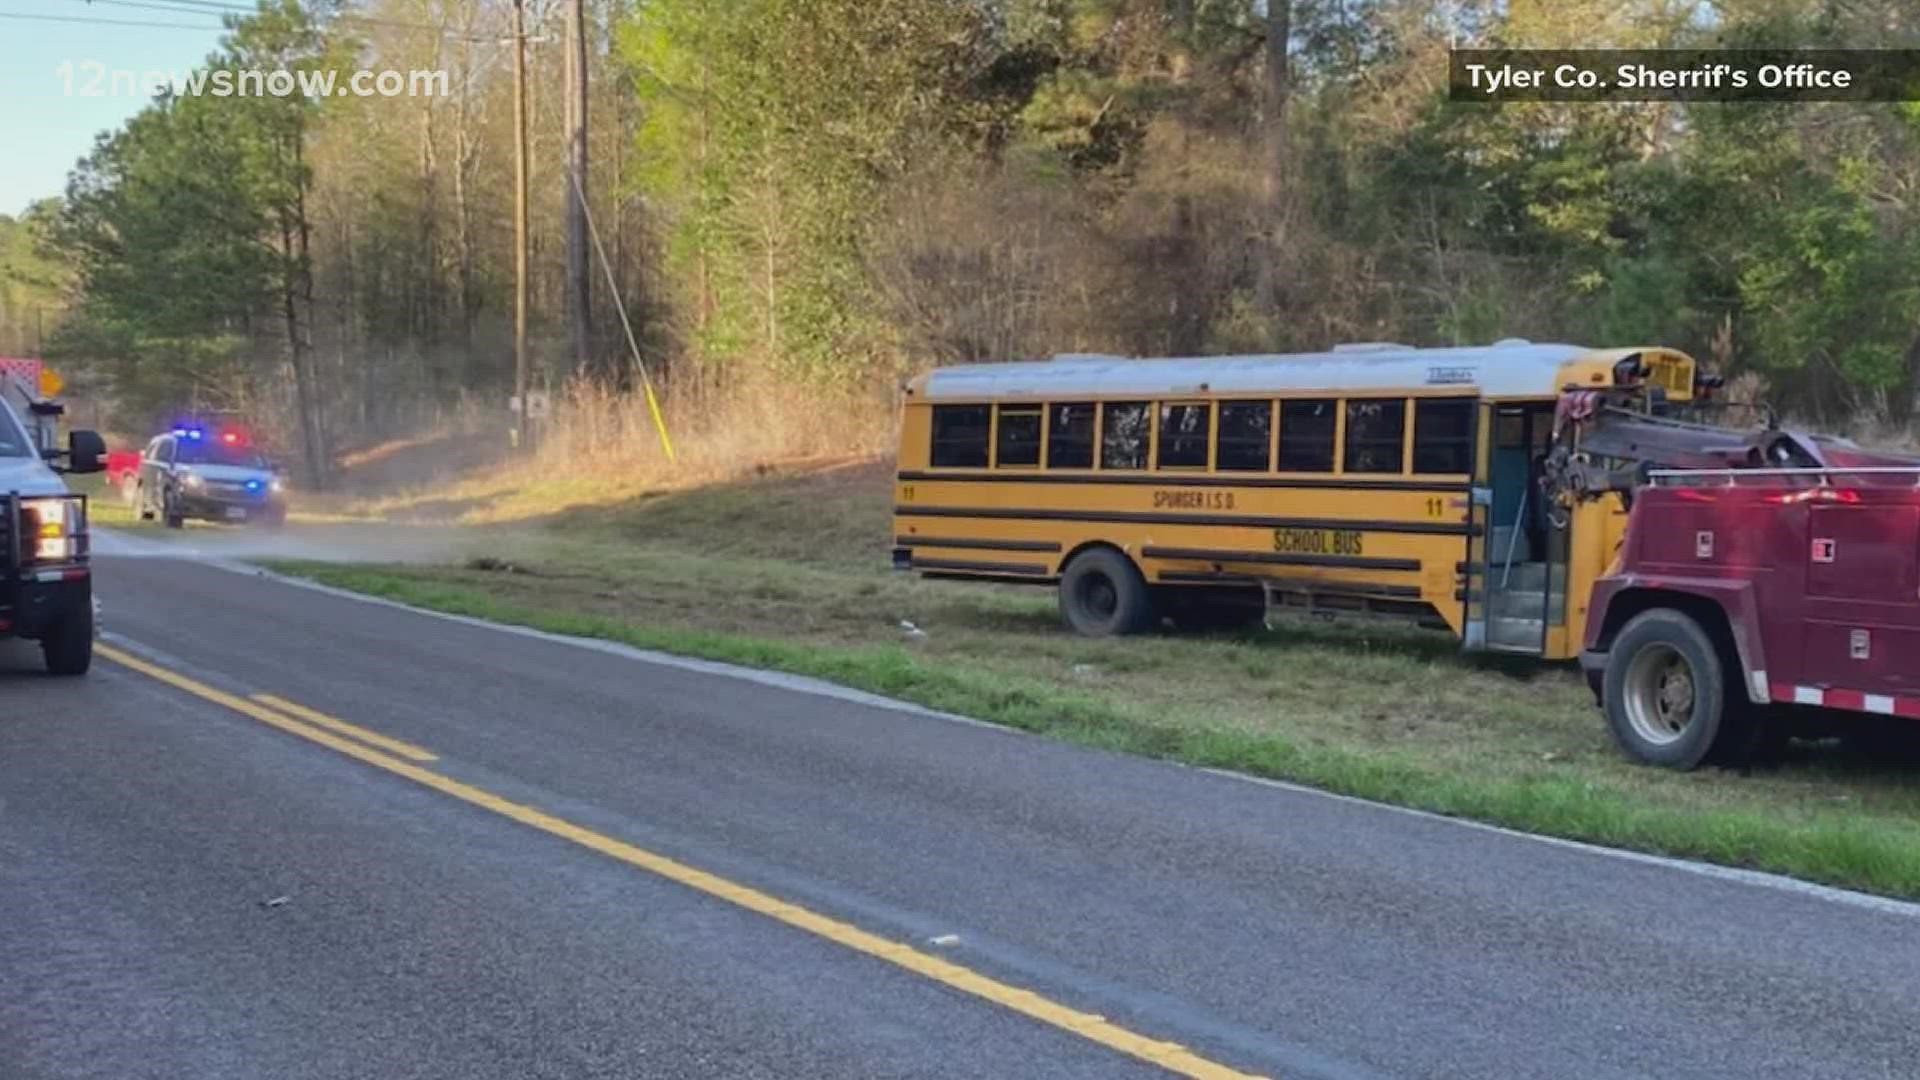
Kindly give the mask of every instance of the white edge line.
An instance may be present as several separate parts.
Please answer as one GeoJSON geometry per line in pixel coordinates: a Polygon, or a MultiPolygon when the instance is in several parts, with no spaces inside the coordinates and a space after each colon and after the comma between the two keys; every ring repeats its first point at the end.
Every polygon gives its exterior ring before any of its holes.
{"type": "MultiPolygon", "coordinates": [[[[636,661],[729,678],[964,725],[1011,736],[1034,737],[1033,733],[849,688],[824,680],[663,653],[600,639],[578,637],[424,608],[278,573],[256,565],[203,557],[187,560],[245,576],[258,577],[344,599],[380,606],[473,627],[583,648],[636,661]]],[[[1684,872],[1728,883],[1748,885],[1890,915],[1920,919],[1920,904],[1809,882],[1777,874],[1650,854],[1517,830],[1493,824],[1331,792],[1309,786],[1212,767],[1180,765],[1185,768],[1233,780],[1326,799],[1603,857],[1684,872]]]]}

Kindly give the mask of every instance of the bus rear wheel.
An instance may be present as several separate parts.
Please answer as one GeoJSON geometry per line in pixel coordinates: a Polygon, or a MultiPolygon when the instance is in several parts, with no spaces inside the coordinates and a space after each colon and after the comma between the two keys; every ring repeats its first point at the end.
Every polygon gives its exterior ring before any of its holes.
{"type": "Polygon", "coordinates": [[[1151,628],[1155,621],[1155,607],[1152,596],[1140,571],[1125,555],[1111,548],[1095,548],[1079,554],[1069,563],[1059,582],[1059,602],[1063,620],[1074,631],[1085,636],[1106,637],[1142,632],[1151,628]]]}

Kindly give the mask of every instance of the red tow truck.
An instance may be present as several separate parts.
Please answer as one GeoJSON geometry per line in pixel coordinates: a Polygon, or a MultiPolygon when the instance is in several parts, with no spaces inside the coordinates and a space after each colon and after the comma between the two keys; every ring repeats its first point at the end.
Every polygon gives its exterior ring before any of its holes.
{"type": "Polygon", "coordinates": [[[1745,753],[1766,732],[1832,731],[1845,725],[1848,713],[1920,720],[1920,457],[1868,451],[1838,439],[1804,436],[1779,445],[1789,451],[1755,458],[1741,467],[1648,469],[1633,494],[1626,533],[1614,565],[1594,585],[1582,664],[1617,741],[1628,754],[1649,763],[1683,769],[1745,753]]]}

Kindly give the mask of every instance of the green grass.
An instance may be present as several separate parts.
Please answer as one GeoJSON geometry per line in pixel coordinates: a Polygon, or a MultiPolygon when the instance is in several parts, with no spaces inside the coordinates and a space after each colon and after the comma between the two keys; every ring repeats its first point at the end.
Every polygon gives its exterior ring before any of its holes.
{"type": "Polygon", "coordinates": [[[1879,760],[1827,746],[1798,747],[1786,763],[1745,776],[1717,769],[1682,775],[1629,764],[1614,750],[1584,685],[1569,668],[1463,657],[1450,637],[1386,624],[1287,624],[1276,630],[1229,636],[1156,635],[1117,641],[1082,640],[1060,631],[1047,590],[918,580],[884,570],[888,495],[883,473],[866,470],[728,486],[557,514],[539,529],[468,529],[470,552],[487,558],[428,565],[278,564],[278,568],[333,585],[431,608],[681,654],[807,675],[1069,741],[1303,783],[1338,792],[1575,839],[1762,869],[1894,896],[1920,898],[1920,761],[1879,760]],[[928,636],[909,642],[899,621],[910,620],[928,636]]]}
{"type": "Polygon", "coordinates": [[[88,496],[89,518],[92,524],[118,528],[137,524],[136,519],[119,490],[108,485],[104,473],[66,476],[68,489],[88,496]]]}

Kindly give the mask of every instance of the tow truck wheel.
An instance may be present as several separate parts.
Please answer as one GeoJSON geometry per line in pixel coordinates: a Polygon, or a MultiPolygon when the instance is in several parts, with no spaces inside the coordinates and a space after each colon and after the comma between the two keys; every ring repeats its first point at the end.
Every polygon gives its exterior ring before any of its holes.
{"type": "Polygon", "coordinates": [[[1646,763],[1682,770],[1695,769],[1720,747],[1736,725],[1729,723],[1725,665],[1715,643],[1698,622],[1683,612],[1659,607],[1636,616],[1619,633],[1610,650],[1603,691],[1606,712],[1615,740],[1628,755],[1646,763]]]}
{"type": "Polygon", "coordinates": [[[94,625],[90,606],[83,606],[71,612],[49,629],[41,641],[43,656],[49,672],[56,676],[70,677],[84,675],[89,670],[93,651],[94,625]]]}

